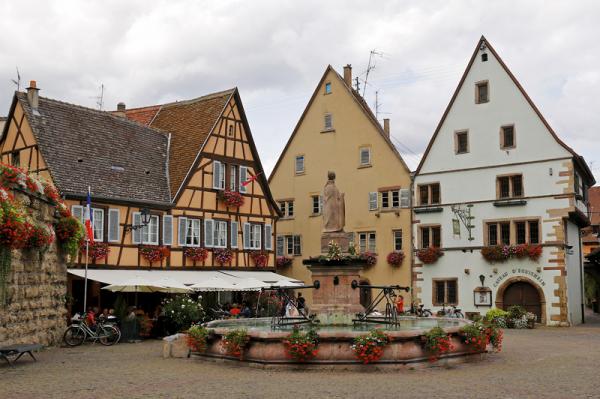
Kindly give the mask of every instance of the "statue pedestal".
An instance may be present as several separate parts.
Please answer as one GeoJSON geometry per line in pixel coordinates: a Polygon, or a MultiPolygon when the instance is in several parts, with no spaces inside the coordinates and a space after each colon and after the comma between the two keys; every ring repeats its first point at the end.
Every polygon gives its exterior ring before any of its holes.
{"type": "Polygon", "coordinates": [[[342,253],[349,253],[349,248],[350,242],[353,242],[354,238],[354,233],[338,232],[329,232],[327,233],[323,233],[321,237],[321,253],[326,254],[328,251],[328,246],[331,241],[335,242],[340,248],[342,253]]]}
{"type": "Polygon", "coordinates": [[[364,308],[360,303],[360,290],[351,288],[351,282],[354,280],[359,281],[364,264],[360,261],[348,262],[343,262],[329,261],[321,262],[310,259],[302,261],[312,273],[312,281],[319,280],[320,284],[320,288],[313,291],[313,301],[310,310],[311,314],[316,314],[321,324],[336,325],[352,325],[352,319],[356,318],[356,313],[363,312],[364,308]]]}

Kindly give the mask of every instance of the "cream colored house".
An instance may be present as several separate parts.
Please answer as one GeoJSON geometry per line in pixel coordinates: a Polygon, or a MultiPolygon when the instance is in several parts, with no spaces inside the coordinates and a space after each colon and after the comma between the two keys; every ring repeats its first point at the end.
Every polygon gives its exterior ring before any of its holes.
{"type": "MultiPolygon", "coordinates": [[[[277,255],[293,258],[292,266],[278,268],[279,272],[306,282],[310,282],[310,273],[302,263],[302,259],[320,254],[322,224],[320,195],[327,180],[327,171],[333,171],[337,174],[336,185],[345,194],[346,216],[345,231],[354,233],[354,241],[358,250],[375,252],[378,256],[377,263],[363,272],[364,281],[373,284],[398,284],[409,286],[411,282],[411,250],[410,171],[390,139],[388,119],[383,128],[360,95],[351,87],[352,71],[349,65],[344,68],[344,77],[340,76],[331,66],[327,67],[312,96],[274,168],[269,179],[270,188],[284,216],[277,222],[277,255]],[[401,251],[406,255],[400,266],[390,266],[385,258],[393,251],[401,251]]],[[[368,301],[369,292],[364,292],[363,300],[368,301]]],[[[310,293],[305,294],[310,302],[310,293]]]]}

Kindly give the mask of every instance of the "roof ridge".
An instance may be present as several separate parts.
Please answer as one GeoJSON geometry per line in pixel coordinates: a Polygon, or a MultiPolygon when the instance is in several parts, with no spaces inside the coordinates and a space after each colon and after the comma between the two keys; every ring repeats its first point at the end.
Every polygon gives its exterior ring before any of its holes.
{"type": "Polygon", "coordinates": [[[207,94],[202,96],[190,99],[165,103],[145,106],[133,108],[126,108],[125,112],[142,110],[147,109],[159,107],[161,108],[166,107],[178,105],[186,105],[200,101],[203,101],[223,96],[229,95],[236,90],[235,86],[234,88],[229,89],[207,94]]]}
{"type": "MultiPolygon", "coordinates": [[[[95,113],[102,116],[107,116],[121,122],[131,124],[147,129],[164,137],[168,133],[164,131],[153,127],[145,125],[133,120],[115,115],[111,111],[107,111],[99,110],[92,108],[64,101],[46,97],[39,96],[40,100],[52,102],[58,104],[67,106],[84,111],[89,112],[95,113]]],[[[20,98],[21,101],[26,101],[26,94],[27,93],[18,91],[17,94],[25,98],[20,98]]]]}

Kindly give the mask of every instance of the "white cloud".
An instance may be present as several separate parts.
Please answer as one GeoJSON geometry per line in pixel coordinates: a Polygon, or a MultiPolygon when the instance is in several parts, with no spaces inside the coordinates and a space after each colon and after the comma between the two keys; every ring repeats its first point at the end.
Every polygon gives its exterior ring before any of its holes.
{"type": "Polygon", "coordinates": [[[410,166],[414,167],[452,94],[478,38],[486,35],[564,141],[594,163],[594,171],[600,179],[600,146],[598,142],[600,78],[596,68],[600,61],[599,29],[596,18],[600,11],[600,3],[589,1],[567,2],[528,1],[477,2],[469,1],[291,1],[116,1],[97,2],[67,1],[38,2],[34,1],[5,2],[0,5],[4,33],[0,38],[0,109],[8,110],[17,65],[24,80],[37,79],[43,95],[94,107],[100,84],[105,84],[105,106],[112,109],[119,100],[135,106],[196,97],[210,92],[239,86],[265,168],[272,168],[326,66],[331,63],[339,71],[344,64],[353,63],[355,74],[364,77],[370,49],[384,52],[371,76],[365,99],[373,106],[375,89],[379,91],[382,117],[392,118],[392,133],[406,148],[401,150],[410,166]]]}

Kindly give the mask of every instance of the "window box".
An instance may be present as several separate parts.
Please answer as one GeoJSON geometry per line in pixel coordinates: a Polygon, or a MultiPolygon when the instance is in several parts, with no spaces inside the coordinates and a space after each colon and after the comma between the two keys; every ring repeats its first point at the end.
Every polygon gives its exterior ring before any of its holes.
{"type": "Polygon", "coordinates": [[[243,195],[236,191],[232,191],[228,189],[224,190],[220,190],[217,192],[217,196],[226,206],[231,207],[240,208],[244,203],[244,199],[243,195]]]}
{"type": "Polygon", "coordinates": [[[491,263],[499,263],[504,262],[512,258],[521,259],[528,258],[534,261],[538,261],[542,253],[542,246],[538,244],[530,245],[532,244],[519,244],[517,245],[494,245],[485,247],[481,249],[481,253],[485,260],[491,263]]]}
{"type": "Polygon", "coordinates": [[[444,255],[443,251],[437,247],[429,247],[417,251],[417,256],[422,263],[427,264],[432,264],[436,262],[440,257],[444,255]]]}

